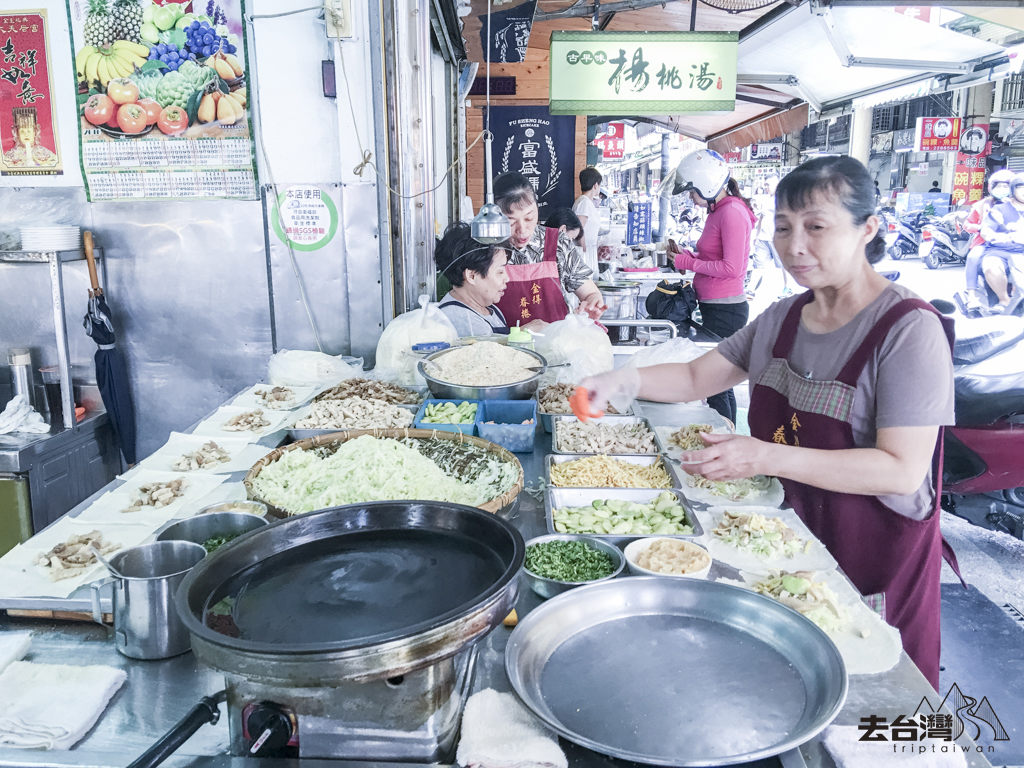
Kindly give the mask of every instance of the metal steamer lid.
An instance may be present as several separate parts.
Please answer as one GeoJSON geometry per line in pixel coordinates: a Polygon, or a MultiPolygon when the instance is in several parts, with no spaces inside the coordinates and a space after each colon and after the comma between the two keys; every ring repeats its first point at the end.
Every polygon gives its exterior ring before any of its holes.
{"type": "Polygon", "coordinates": [[[344,506],[296,516],[246,534],[205,559],[189,573],[176,595],[176,608],[192,636],[193,649],[202,661],[225,672],[296,685],[325,685],[344,680],[365,681],[410,672],[448,658],[493,630],[514,606],[518,591],[518,572],[525,558],[525,545],[519,532],[505,520],[472,507],[438,502],[388,501],[344,506]],[[223,606],[223,596],[233,597],[228,613],[237,637],[214,630],[207,620],[227,628],[211,607],[223,606]]]}
{"type": "Polygon", "coordinates": [[[633,281],[618,281],[614,282],[598,281],[596,284],[600,291],[631,291],[634,289],[638,289],[642,286],[639,282],[633,281]]]}

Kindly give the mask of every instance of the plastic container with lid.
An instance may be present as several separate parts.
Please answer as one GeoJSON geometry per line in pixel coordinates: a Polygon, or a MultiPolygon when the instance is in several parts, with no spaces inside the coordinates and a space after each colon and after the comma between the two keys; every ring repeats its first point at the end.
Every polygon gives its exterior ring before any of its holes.
{"type": "Polygon", "coordinates": [[[517,324],[515,327],[511,328],[507,340],[509,346],[517,347],[531,350],[535,350],[535,347],[532,333],[528,330],[522,328],[517,324]]]}

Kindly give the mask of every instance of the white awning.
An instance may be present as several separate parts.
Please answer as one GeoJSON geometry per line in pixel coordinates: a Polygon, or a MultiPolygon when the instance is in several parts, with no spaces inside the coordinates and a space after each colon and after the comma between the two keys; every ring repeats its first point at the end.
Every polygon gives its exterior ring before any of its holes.
{"type": "Polygon", "coordinates": [[[870,95],[853,100],[853,108],[858,109],[906,101],[928,95],[931,90],[931,79],[879,91],[870,95]]]}
{"type": "Polygon", "coordinates": [[[941,64],[954,65],[977,61],[1000,54],[1004,49],[1000,46],[893,12],[889,7],[839,7],[828,10],[834,23],[833,36],[840,38],[849,55],[859,59],[884,59],[902,62],[929,62],[934,66],[915,69],[886,66],[845,66],[829,38],[823,18],[815,14],[809,2],[763,25],[740,42],[738,69],[742,83],[744,74],[757,76],[788,75],[797,77],[797,82],[770,84],[775,88],[806,99],[814,106],[831,106],[848,99],[864,97],[879,91],[933,78],[941,64]]]}

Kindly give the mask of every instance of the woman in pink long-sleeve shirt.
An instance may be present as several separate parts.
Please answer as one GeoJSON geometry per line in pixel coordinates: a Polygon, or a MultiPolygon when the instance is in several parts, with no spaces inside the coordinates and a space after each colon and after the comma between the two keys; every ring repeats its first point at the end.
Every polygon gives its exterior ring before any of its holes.
{"type": "MultiPolygon", "coordinates": [[[[704,327],[724,339],[746,325],[749,315],[744,283],[750,252],[751,234],[756,218],[747,200],[742,196],[736,180],[731,178],[725,160],[712,150],[699,150],[684,157],[676,170],[675,189],[688,190],[694,203],[709,210],[703,233],[696,244],[696,253],[679,249],[670,241],[669,251],[675,255],[674,263],[677,270],[690,270],[696,273],[693,283],[699,303],[704,327]]],[[[707,399],[710,406],[735,423],[737,407],[734,392],[729,390],[707,399]]]]}

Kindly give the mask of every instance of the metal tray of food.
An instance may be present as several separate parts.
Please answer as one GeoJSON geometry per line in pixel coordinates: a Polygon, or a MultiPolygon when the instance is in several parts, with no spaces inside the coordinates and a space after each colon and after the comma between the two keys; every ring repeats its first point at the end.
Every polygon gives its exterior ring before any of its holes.
{"type": "Polygon", "coordinates": [[[545,492],[545,519],[549,533],[560,533],[554,527],[553,510],[565,507],[581,507],[590,505],[596,500],[607,500],[612,499],[646,504],[664,492],[672,493],[685,511],[686,522],[693,528],[693,534],[612,534],[582,533],[578,535],[591,536],[607,540],[617,544],[625,543],[636,539],[652,537],[690,539],[702,536],[704,531],[689,502],[681,491],[673,489],[658,489],[570,488],[548,487],[545,492]]]}
{"type": "MultiPolygon", "coordinates": [[[[556,416],[572,416],[572,414],[564,414],[544,412],[540,410],[540,401],[539,397],[540,391],[533,397],[537,401],[538,407],[538,415],[542,423],[544,429],[546,433],[553,433],[553,421],[556,416]]],[[[611,414],[609,415],[634,416],[640,416],[632,403],[624,413],[618,414],[611,414]]]]}
{"type": "MultiPolygon", "coordinates": [[[[620,461],[641,465],[654,465],[660,461],[669,477],[671,484],[670,489],[684,489],[683,481],[677,470],[676,465],[669,461],[667,457],[659,454],[641,455],[614,454],[606,456],[609,460],[620,461]]],[[[545,477],[547,485],[553,485],[551,478],[552,477],[552,465],[591,457],[596,454],[548,454],[545,458],[545,477]]]]}
{"type": "MultiPolygon", "coordinates": [[[[622,424],[642,424],[654,435],[655,431],[649,420],[640,416],[617,415],[588,419],[587,423],[622,424]]],[[[552,419],[552,447],[555,454],[564,455],[582,453],[578,451],[564,451],[559,448],[557,437],[557,427],[560,422],[576,422],[580,420],[572,415],[554,415],[552,419]]],[[[649,453],[616,453],[607,455],[614,456],[653,456],[658,455],[657,444],[655,441],[656,451],[649,453]]],[[[592,453],[588,455],[596,455],[592,453]]]]}
{"type": "Polygon", "coordinates": [[[549,727],[572,742],[605,755],[646,764],[666,766],[714,766],[738,764],[779,755],[815,737],[837,717],[847,697],[848,675],[839,650],[822,630],[795,611],[770,598],[736,586],[702,580],[632,577],[577,588],[547,601],[521,619],[508,640],[504,664],[511,684],[524,704],[549,727]]]}
{"type": "MultiPolygon", "coordinates": [[[[288,428],[288,434],[292,441],[296,441],[325,434],[330,434],[354,428],[337,427],[335,428],[311,429],[304,429],[288,428]]],[[[410,412],[414,418],[421,405],[403,404],[397,404],[397,407],[410,412]]],[[[310,405],[306,405],[302,409],[296,419],[296,422],[309,415],[310,405]]],[[[413,428],[413,423],[411,421],[407,428],[413,428]]],[[[383,429],[386,427],[379,427],[383,429]]]]}

